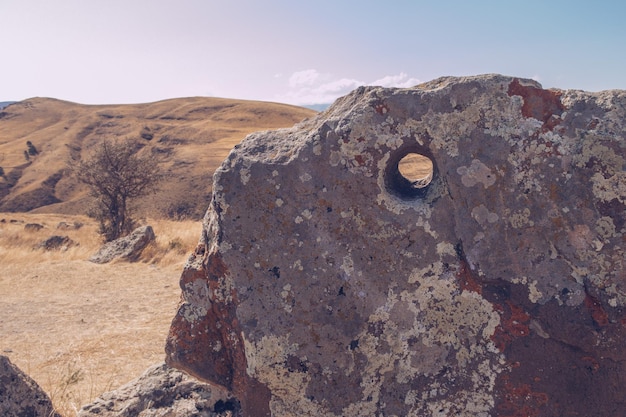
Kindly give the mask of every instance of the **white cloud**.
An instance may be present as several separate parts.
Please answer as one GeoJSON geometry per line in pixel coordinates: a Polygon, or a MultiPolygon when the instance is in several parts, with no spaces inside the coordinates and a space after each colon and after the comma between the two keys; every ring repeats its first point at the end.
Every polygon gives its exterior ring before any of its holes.
{"type": "Polygon", "coordinates": [[[363,83],[355,79],[341,78],[342,79],[335,80],[322,84],[315,88],[316,91],[325,94],[345,94],[363,84],[363,83]]]}
{"type": "Polygon", "coordinates": [[[402,72],[400,74],[394,75],[388,75],[380,79],[368,84],[369,85],[387,87],[407,88],[422,83],[419,79],[407,77],[409,76],[406,73],[402,72]]]}
{"type": "Polygon", "coordinates": [[[321,77],[317,70],[313,69],[309,69],[307,70],[299,71],[292,74],[289,79],[289,87],[298,87],[304,85],[312,85],[321,77]]]}
{"type": "Polygon", "coordinates": [[[365,85],[371,86],[394,87],[404,88],[413,86],[420,83],[418,79],[409,77],[408,75],[402,72],[395,75],[388,75],[372,82],[366,82],[351,78],[339,78],[331,74],[321,73],[314,69],[308,69],[293,73],[289,78],[289,88],[287,92],[277,97],[277,101],[299,105],[306,105],[330,103],[360,86],[365,85]]]}

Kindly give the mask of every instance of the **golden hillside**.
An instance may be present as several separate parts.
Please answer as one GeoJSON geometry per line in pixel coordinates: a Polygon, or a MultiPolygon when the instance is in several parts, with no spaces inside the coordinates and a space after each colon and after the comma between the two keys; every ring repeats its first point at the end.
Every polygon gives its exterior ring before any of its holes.
{"type": "Polygon", "coordinates": [[[185,217],[200,217],[207,208],[211,194],[212,174],[225,158],[232,147],[253,131],[289,127],[317,113],[312,110],[283,104],[218,98],[195,97],[165,100],[153,103],[125,105],[84,105],[47,98],[35,98],[16,103],[0,111],[0,164],[5,174],[0,179],[0,212],[25,212],[83,214],[88,210],[87,190],[65,172],[70,157],[86,158],[96,145],[106,139],[136,139],[145,145],[141,152],[158,152],[164,159],[163,168],[168,175],[158,194],[148,198],[141,203],[142,214],[154,216],[185,217]],[[31,142],[39,153],[26,158],[27,142],[31,142]]]}

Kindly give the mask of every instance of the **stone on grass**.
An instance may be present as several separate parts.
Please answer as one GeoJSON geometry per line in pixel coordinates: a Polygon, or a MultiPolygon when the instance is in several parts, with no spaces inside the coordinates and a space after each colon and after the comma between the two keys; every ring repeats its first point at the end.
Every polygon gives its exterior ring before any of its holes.
{"type": "Polygon", "coordinates": [[[36,232],[44,228],[44,226],[40,224],[36,223],[28,223],[24,226],[24,230],[30,232],[36,232]]]}
{"type": "Polygon", "coordinates": [[[70,223],[62,221],[57,224],[57,229],[64,230],[76,230],[80,229],[83,225],[83,223],[76,221],[72,223],[70,223]]]}
{"type": "Polygon", "coordinates": [[[57,250],[64,251],[77,244],[67,236],[53,235],[42,242],[36,247],[48,251],[57,250]]]}
{"type": "Polygon", "coordinates": [[[626,91],[595,92],[547,90],[535,81],[497,75],[456,78],[444,77],[409,89],[360,88],[335,102],[328,110],[294,128],[251,134],[235,148],[214,175],[213,198],[204,220],[201,244],[187,263],[181,278],[182,300],[167,341],[167,363],[229,389],[241,401],[245,416],[527,416],[622,416],[626,407],[626,156],[626,91]]]}
{"type": "Polygon", "coordinates": [[[131,261],[136,261],[145,247],[150,243],[155,240],[155,235],[152,227],[148,225],[135,229],[130,235],[116,239],[103,245],[96,254],[92,255],[89,260],[95,263],[107,263],[117,259],[121,259],[131,261]]]}
{"type": "Polygon", "coordinates": [[[11,362],[6,356],[0,355],[0,416],[13,417],[61,417],[54,410],[51,400],[38,384],[11,362]]]}
{"type": "Polygon", "coordinates": [[[225,390],[207,383],[199,381],[183,372],[161,364],[149,368],[141,377],[116,390],[103,394],[92,403],[82,407],[77,416],[82,417],[163,417],[167,416],[178,417],[235,417],[240,416],[240,405],[225,390]]]}

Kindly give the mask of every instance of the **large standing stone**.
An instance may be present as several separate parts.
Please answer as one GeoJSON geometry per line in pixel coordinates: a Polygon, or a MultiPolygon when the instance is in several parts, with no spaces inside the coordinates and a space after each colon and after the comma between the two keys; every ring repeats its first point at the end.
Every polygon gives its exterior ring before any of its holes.
{"type": "Polygon", "coordinates": [[[495,75],[461,78],[443,78],[409,89],[361,88],[336,102],[328,111],[293,128],[250,135],[233,150],[214,177],[214,197],[205,219],[201,243],[181,274],[182,302],[171,328],[167,346],[167,362],[234,391],[248,416],[508,416],[622,416],[626,406],[626,314],[626,225],[626,92],[547,91],[534,81],[495,75]],[[424,170],[410,169],[422,155],[433,164],[424,170]]]}
{"type": "Polygon", "coordinates": [[[0,355],[0,416],[7,417],[60,417],[54,410],[51,400],[35,381],[10,362],[10,360],[5,356],[0,355]]]}

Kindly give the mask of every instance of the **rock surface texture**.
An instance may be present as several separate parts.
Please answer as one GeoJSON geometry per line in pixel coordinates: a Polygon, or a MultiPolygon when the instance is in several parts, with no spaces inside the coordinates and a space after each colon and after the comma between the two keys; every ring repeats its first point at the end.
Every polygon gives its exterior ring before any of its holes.
{"type": "Polygon", "coordinates": [[[77,416],[81,417],[201,417],[235,417],[240,416],[240,404],[222,389],[200,381],[180,371],[161,364],[150,368],[136,380],[116,390],[102,395],[91,404],[83,406],[77,416]]]}
{"type": "Polygon", "coordinates": [[[116,259],[122,259],[134,261],[139,257],[144,248],[156,238],[152,226],[146,225],[136,229],[129,235],[104,244],[95,254],[90,257],[89,261],[100,264],[110,262],[116,259]]]}
{"type": "Polygon", "coordinates": [[[0,355],[0,416],[7,417],[60,417],[54,410],[51,400],[39,386],[38,384],[14,365],[10,361],[6,356],[0,355]]]}
{"type": "Polygon", "coordinates": [[[215,175],[213,200],[206,216],[201,242],[181,276],[182,302],[172,324],[166,348],[168,363],[233,391],[247,416],[622,416],[626,406],[626,253],[626,92],[547,91],[534,81],[497,75],[462,78],[443,78],[408,89],[359,88],[316,117],[289,129],[251,134],[235,148],[215,175]],[[405,157],[428,157],[433,170],[409,179],[399,172],[405,157]]]}

